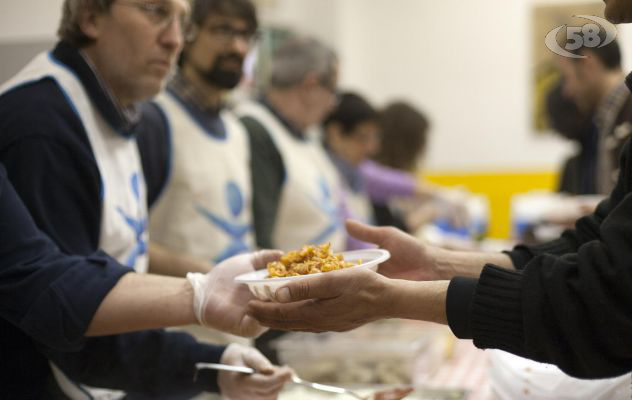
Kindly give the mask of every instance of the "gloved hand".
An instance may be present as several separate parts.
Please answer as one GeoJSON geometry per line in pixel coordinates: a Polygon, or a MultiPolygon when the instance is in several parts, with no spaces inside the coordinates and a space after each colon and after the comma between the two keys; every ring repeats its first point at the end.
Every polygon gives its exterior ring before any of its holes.
{"type": "Polygon", "coordinates": [[[198,321],[201,325],[244,337],[257,337],[267,330],[246,314],[247,303],[254,298],[246,285],[234,282],[234,278],[242,274],[266,267],[268,262],[278,260],[282,252],[274,250],[264,250],[252,253],[240,255],[227,259],[211,269],[208,274],[194,273],[187,274],[187,278],[193,288],[194,294],[194,312],[198,321]]]}
{"type": "Polygon", "coordinates": [[[223,398],[227,400],[272,400],[276,399],[284,384],[291,379],[293,371],[287,367],[275,367],[258,351],[251,347],[247,347],[236,344],[232,344],[224,351],[220,362],[224,364],[249,367],[255,369],[257,373],[250,375],[235,372],[221,371],[218,374],[218,384],[223,398]]]}

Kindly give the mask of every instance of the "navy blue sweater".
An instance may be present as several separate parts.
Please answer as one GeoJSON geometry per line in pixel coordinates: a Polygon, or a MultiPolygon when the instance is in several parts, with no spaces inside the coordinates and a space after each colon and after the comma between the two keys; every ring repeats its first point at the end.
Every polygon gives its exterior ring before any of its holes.
{"type": "MultiPolygon", "coordinates": [[[[40,230],[47,234],[64,253],[88,256],[98,251],[101,213],[101,183],[97,165],[83,126],[54,80],[43,80],[16,88],[0,97],[0,162],[5,164],[9,178],[40,230]]],[[[98,338],[85,339],[80,349],[73,346],[72,352],[62,352],[47,343],[36,343],[8,319],[1,318],[0,322],[1,344],[0,380],[10,376],[10,381],[0,382],[1,398],[45,398],[44,387],[51,373],[45,357],[52,360],[73,380],[93,386],[121,389],[139,397],[164,398],[187,398],[203,390],[217,391],[216,374],[206,373],[193,383],[194,364],[199,361],[218,362],[225,347],[197,343],[190,335],[156,330],[98,338]]],[[[82,82],[95,106],[115,130],[125,135],[133,135],[146,129],[164,135],[165,123],[159,111],[150,106],[143,107],[141,121],[129,124],[101,87],[97,78],[76,49],[62,41],[53,52],[54,58],[72,69],[82,82]]],[[[161,185],[152,180],[148,185],[148,199],[155,198],[161,185]]],[[[52,309],[41,318],[59,318],[61,311],[52,303],[52,309]]],[[[144,168],[166,168],[165,163],[148,161],[144,162],[144,168]]],[[[83,282],[77,282],[77,291],[86,287],[83,282]]],[[[162,176],[160,170],[153,176],[162,176]]]]}

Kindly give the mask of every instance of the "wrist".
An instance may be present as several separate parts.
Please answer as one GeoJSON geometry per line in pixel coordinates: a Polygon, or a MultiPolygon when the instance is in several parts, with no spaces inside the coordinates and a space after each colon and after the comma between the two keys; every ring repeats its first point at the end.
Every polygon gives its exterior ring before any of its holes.
{"type": "Polygon", "coordinates": [[[419,282],[399,280],[391,280],[388,291],[392,296],[389,315],[385,318],[395,318],[427,321],[445,324],[447,323],[446,310],[446,300],[449,281],[445,280],[437,281],[427,281],[419,282]]]}

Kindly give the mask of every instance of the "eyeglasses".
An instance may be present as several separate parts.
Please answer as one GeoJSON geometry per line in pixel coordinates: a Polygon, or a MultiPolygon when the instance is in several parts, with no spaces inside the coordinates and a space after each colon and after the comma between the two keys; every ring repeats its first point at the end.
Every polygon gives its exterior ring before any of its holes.
{"type": "Polygon", "coordinates": [[[170,26],[174,21],[178,20],[180,28],[184,30],[187,26],[189,22],[189,14],[187,13],[181,12],[164,2],[148,2],[128,0],[119,0],[113,4],[116,5],[133,7],[141,11],[153,25],[162,30],[170,26]]]}
{"type": "Polygon", "coordinates": [[[225,43],[230,43],[236,39],[242,40],[250,45],[254,45],[259,38],[259,33],[248,29],[236,29],[228,25],[219,25],[215,26],[210,26],[205,29],[217,38],[217,40],[221,41],[225,43]]]}

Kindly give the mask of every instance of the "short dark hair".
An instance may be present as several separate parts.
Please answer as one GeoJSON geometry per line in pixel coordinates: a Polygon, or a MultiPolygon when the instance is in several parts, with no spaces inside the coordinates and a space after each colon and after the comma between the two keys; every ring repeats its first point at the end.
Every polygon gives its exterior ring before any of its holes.
{"type": "Polygon", "coordinates": [[[384,165],[402,170],[411,171],[415,169],[418,157],[425,152],[427,141],[427,135],[430,124],[426,117],[419,111],[411,105],[405,102],[399,101],[390,104],[380,113],[379,122],[382,134],[382,144],[379,153],[375,156],[375,160],[384,165]]]}
{"type": "MultiPolygon", "coordinates": [[[[622,57],[620,47],[618,42],[616,39],[607,45],[602,47],[597,46],[591,48],[583,46],[578,49],[570,52],[574,54],[593,56],[597,58],[607,70],[613,70],[621,68],[621,63],[622,57]]],[[[598,34],[601,43],[605,42],[606,38],[606,34],[602,29],[598,34]]],[[[572,59],[576,61],[581,59],[572,59]]]]}
{"type": "Polygon", "coordinates": [[[343,135],[348,135],[361,123],[372,121],[377,122],[378,114],[374,107],[366,100],[358,94],[351,92],[346,92],[339,95],[339,103],[325,119],[323,123],[325,127],[333,123],[337,123],[341,125],[343,135]]]}
{"type": "Polygon", "coordinates": [[[255,6],[251,0],[194,0],[192,7],[191,22],[198,26],[202,26],[209,15],[216,15],[233,17],[242,19],[248,24],[248,29],[251,33],[255,33],[258,28],[258,20],[255,6]]]}

